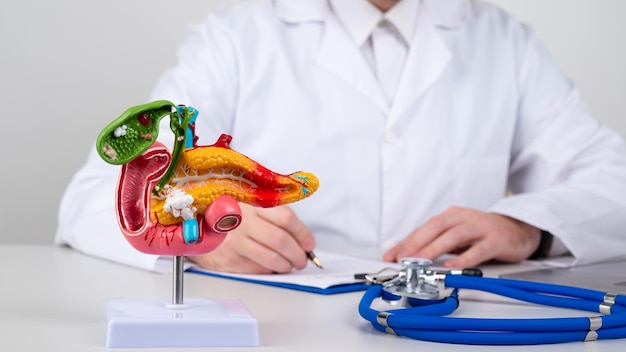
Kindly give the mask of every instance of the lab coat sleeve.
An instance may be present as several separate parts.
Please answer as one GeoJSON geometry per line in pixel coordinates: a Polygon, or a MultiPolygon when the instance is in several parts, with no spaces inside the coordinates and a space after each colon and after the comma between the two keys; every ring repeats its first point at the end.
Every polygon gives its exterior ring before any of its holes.
{"type": "Polygon", "coordinates": [[[125,239],[118,225],[114,205],[117,180],[120,171],[119,166],[110,165],[104,162],[95,151],[95,145],[85,165],[75,174],[65,191],[60,204],[57,229],[55,243],[59,245],[67,245],[81,252],[97,257],[148,270],[168,271],[157,268],[158,256],[144,254],[134,249],[125,239]]]}
{"type": "Polygon", "coordinates": [[[491,211],[516,218],[553,234],[557,242],[551,254],[561,254],[565,248],[576,258],[574,264],[582,264],[626,256],[626,237],[623,232],[626,226],[626,145],[622,137],[593,118],[573,84],[562,75],[548,54],[527,30],[526,48],[519,70],[519,91],[520,101],[510,169],[509,185],[512,195],[503,199],[492,206],[491,211]]]}
{"type": "MultiPolygon", "coordinates": [[[[178,104],[192,106],[198,110],[200,115],[196,124],[196,133],[201,139],[199,144],[211,144],[222,133],[232,133],[232,120],[236,110],[239,81],[239,55],[241,42],[218,14],[211,14],[204,22],[190,26],[184,34],[178,50],[178,63],[164,73],[153,90],[151,96],[151,100],[166,99],[178,104]]],[[[234,18],[239,19],[240,15],[234,18]]]]}

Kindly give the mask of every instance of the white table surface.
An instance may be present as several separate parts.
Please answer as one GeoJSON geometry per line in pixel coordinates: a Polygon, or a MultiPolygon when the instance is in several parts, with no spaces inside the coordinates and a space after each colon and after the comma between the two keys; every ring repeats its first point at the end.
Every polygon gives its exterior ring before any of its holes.
{"type": "MultiPolygon", "coordinates": [[[[172,277],[132,268],[88,256],[64,247],[0,245],[0,351],[141,351],[145,349],[106,349],[105,344],[105,303],[112,298],[171,298],[172,277]]],[[[239,298],[259,322],[260,347],[228,348],[194,348],[189,351],[317,351],[462,351],[466,352],[515,351],[569,351],[626,351],[626,340],[609,340],[548,345],[512,346],[470,346],[427,342],[389,335],[373,329],[370,324],[359,316],[357,307],[363,292],[347,293],[327,296],[186,273],[185,278],[185,297],[218,298],[222,297],[239,298]]],[[[455,315],[471,317],[550,317],[587,315],[583,312],[533,306],[478,292],[467,291],[462,293],[460,306],[455,315]]],[[[505,271],[521,270],[519,266],[489,266],[484,268],[487,275],[492,276],[505,271]]],[[[161,348],[163,352],[182,350],[161,348]]]]}

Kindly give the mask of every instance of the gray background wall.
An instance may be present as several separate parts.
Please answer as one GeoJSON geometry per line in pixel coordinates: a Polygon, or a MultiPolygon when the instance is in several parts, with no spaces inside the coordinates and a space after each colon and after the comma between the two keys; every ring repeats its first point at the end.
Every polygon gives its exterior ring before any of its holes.
{"type": "MultiPolygon", "coordinates": [[[[57,221],[57,206],[66,185],[85,160],[88,152],[101,128],[130,106],[146,102],[151,89],[163,70],[175,63],[175,50],[182,31],[189,23],[201,20],[210,11],[237,0],[105,0],[5,0],[0,7],[0,97],[3,119],[0,135],[2,162],[0,174],[0,196],[4,205],[0,207],[0,243],[20,243],[35,244],[52,243],[57,221]]],[[[576,82],[597,118],[626,136],[626,41],[625,0],[491,0],[531,25],[566,73],[576,82]]]]}

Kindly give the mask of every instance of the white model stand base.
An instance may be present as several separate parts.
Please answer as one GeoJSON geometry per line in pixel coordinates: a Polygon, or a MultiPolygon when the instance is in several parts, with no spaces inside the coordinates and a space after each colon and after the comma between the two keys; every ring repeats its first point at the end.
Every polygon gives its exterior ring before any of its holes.
{"type": "Polygon", "coordinates": [[[182,347],[236,347],[259,346],[258,324],[256,320],[238,299],[216,299],[186,298],[183,305],[172,305],[167,299],[111,299],[107,304],[107,329],[106,346],[113,348],[129,348],[182,347]]]}

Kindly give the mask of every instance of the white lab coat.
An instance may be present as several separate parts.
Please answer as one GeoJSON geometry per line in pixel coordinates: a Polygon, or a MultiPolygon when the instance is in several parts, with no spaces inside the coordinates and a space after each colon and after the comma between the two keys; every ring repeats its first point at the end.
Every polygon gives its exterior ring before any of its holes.
{"type": "MultiPolygon", "coordinates": [[[[233,135],[232,148],[283,174],[301,170],[313,172],[320,180],[320,189],[311,197],[292,205],[301,218],[309,225],[322,247],[343,244],[389,247],[406,236],[426,220],[453,205],[506,214],[552,233],[582,263],[626,255],[626,146],[620,137],[591,117],[572,82],[563,75],[529,29],[493,6],[464,0],[423,0],[414,37],[393,103],[389,105],[372,72],[348,34],[330,11],[326,0],[241,2],[209,17],[188,30],[179,49],[179,64],[164,74],[153,93],[153,97],[193,106],[200,111],[196,129],[200,144],[211,145],[222,132],[233,135]]],[[[89,253],[136,266],[153,268],[155,259],[132,250],[120,234],[113,213],[113,195],[118,169],[101,162],[95,152],[70,184],[61,206],[57,240],[89,253]]],[[[163,128],[160,135],[167,145],[172,145],[171,133],[163,128]]]]}

